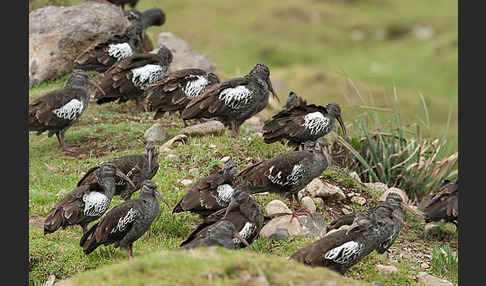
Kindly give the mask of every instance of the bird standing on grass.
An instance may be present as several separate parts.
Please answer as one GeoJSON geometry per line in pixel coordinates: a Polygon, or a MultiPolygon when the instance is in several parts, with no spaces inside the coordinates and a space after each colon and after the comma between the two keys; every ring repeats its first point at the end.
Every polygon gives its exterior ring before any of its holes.
{"type": "Polygon", "coordinates": [[[168,67],[172,61],[173,56],[170,50],[163,44],[157,53],[151,53],[135,54],[113,64],[104,74],[100,82],[100,85],[104,92],[97,92],[95,95],[96,103],[101,104],[117,100],[119,103],[134,99],[139,105],[145,92],[144,88],[152,84],[161,80],[166,74],[168,67]]]}
{"type": "Polygon", "coordinates": [[[265,160],[255,164],[240,172],[237,176],[233,185],[234,189],[240,189],[251,194],[266,192],[270,192],[285,195],[290,195],[291,205],[295,198],[298,204],[294,207],[292,218],[296,217],[300,225],[303,225],[298,217],[301,214],[312,214],[302,206],[297,196],[298,192],[308,184],[315,178],[319,177],[328,166],[328,155],[325,146],[328,142],[322,137],[315,141],[307,141],[304,145],[304,150],[300,151],[295,151],[279,155],[273,158],[265,160]]]}
{"type": "Polygon", "coordinates": [[[299,97],[293,92],[291,92],[287,103],[285,109],[274,115],[271,120],[267,121],[263,127],[263,137],[265,143],[271,143],[286,140],[298,150],[302,143],[309,140],[315,140],[320,137],[324,136],[334,129],[335,121],[339,122],[344,134],[346,134],[346,130],[341,115],[341,110],[338,104],[334,103],[328,103],[325,107],[312,104],[307,104],[306,101],[299,97]]]}
{"type": "Polygon", "coordinates": [[[37,131],[37,136],[48,130],[48,138],[56,134],[59,144],[63,151],[68,152],[74,152],[73,147],[65,143],[64,134],[72,125],[78,121],[88,106],[90,98],[90,94],[87,85],[88,83],[98,88],[100,93],[103,94],[103,91],[99,85],[88,77],[84,71],[75,69],[71,74],[66,83],[64,88],[54,90],[34,100],[29,104],[28,115],[28,121],[29,131],[37,131]]]}
{"type": "MultiPolygon", "coordinates": [[[[127,155],[108,161],[108,162],[112,163],[124,173],[134,183],[135,187],[122,180],[115,180],[116,186],[115,195],[120,195],[125,200],[130,199],[131,195],[139,189],[143,181],[152,179],[156,174],[159,168],[158,158],[159,152],[153,141],[147,141],[144,154],[139,154],[127,155]]],[[[89,169],[77,184],[78,187],[83,185],[90,184],[96,180],[96,173],[102,164],[89,169]]]]}
{"type": "Polygon", "coordinates": [[[385,200],[377,203],[377,207],[355,214],[351,224],[350,216],[346,216],[341,222],[335,222],[331,225],[349,225],[348,229],[341,229],[328,233],[322,238],[294,253],[290,258],[310,266],[321,266],[330,268],[344,275],[346,271],[374,250],[381,254],[385,252],[395,241],[404,225],[405,215],[403,210],[410,209],[406,206],[407,198],[404,192],[395,188],[391,188],[384,194],[385,200]]]}
{"type": "Polygon", "coordinates": [[[228,204],[234,192],[232,185],[235,178],[238,172],[237,167],[232,159],[229,159],[224,165],[222,169],[218,167],[218,168],[205,177],[201,179],[188,190],[186,194],[182,197],[174,208],[173,213],[178,213],[187,211],[198,214],[203,217],[207,216],[215,212],[228,206],[228,204]]]}
{"type": "Polygon", "coordinates": [[[278,95],[274,92],[270,78],[270,72],[267,66],[260,64],[256,64],[252,70],[246,76],[231,79],[214,85],[209,88],[201,95],[191,100],[186,106],[182,113],[183,120],[207,118],[207,119],[214,118],[221,122],[227,127],[231,128],[233,138],[240,138],[239,130],[240,126],[248,119],[262,110],[267,106],[270,91],[277,100],[278,95]]]}
{"type": "Polygon", "coordinates": [[[89,184],[80,186],[69,193],[62,199],[53,206],[46,218],[44,224],[44,234],[52,233],[61,227],[65,228],[72,225],[79,225],[83,228],[83,233],[87,231],[88,224],[102,216],[107,211],[115,192],[115,176],[122,178],[134,186],[130,179],[123,174],[113,163],[103,163],[95,173],[96,181],[89,184]]]}
{"type": "Polygon", "coordinates": [[[149,180],[145,180],[142,184],[142,189],[139,198],[128,200],[108,211],[104,217],[97,223],[92,226],[82,237],[79,244],[82,248],[84,253],[88,255],[99,246],[112,244],[116,247],[125,248],[129,259],[133,258],[133,243],[141,237],[150,227],[152,223],[159,214],[159,203],[156,197],[158,197],[170,208],[166,200],[157,190],[157,185],[149,180]]]}
{"type": "MultiPolygon", "coordinates": [[[[193,68],[188,69],[184,69],[169,73],[167,75],[163,80],[149,87],[150,92],[146,99],[148,108],[147,109],[151,111],[156,110],[156,112],[153,119],[155,120],[163,116],[165,112],[173,112],[178,111],[181,116],[182,112],[186,106],[192,99],[201,95],[210,87],[220,82],[218,77],[214,74],[201,69],[193,68]]],[[[184,121],[184,126],[187,126],[185,119],[184,121]]]]}
{"type": "Polygon", "coordinates": [[[234,196],[234,202],[226,209],[222,209],[204,218],[204,220],[189,236],[185,241],[181,243],[181,248],[191,248],[201,246],[207,246],[216,245],[231,249],[235,249],[247,247],[255,240],[263,226],[264,218],[260,206],[256,202],[248,193],[241,191],[237,191],[234,196]]]}

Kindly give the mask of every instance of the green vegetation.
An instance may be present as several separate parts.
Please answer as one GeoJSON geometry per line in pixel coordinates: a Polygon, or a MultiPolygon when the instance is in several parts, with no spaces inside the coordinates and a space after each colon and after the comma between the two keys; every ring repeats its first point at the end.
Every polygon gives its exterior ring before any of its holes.
{"type": "MultiPolygon", "coordinates": [[[[333,0],[273,1],[191,1],[187,0],[167,1],[142,0],[137,7],[141,11],[158,5],[167,13],[165,26],[149,28],[148,34],[154,42],[160,32],[171,32],[182,38],[216,65],[216,74],[223,79],[244,74],[256,63],[262,62],[270,66],[272,80],[283,102],[291,89],[311,103],[324,104],[333,101],[341,105],[353,148],[359,152],[367,150],[358,143],[365,136],[364,146],[376,155],[360,153],[369,166],[377,166],[381,163],[387,172],[371,169],[380,180],[396,180],[396,175],[388,170],[408,159],[407,167],[421,160],[413,152],[426,141],[429,150],[441,146],[429,169],[410,169],[399,186],[407,189],[407,176],[428,174],[442,160],[457,152],[457,1],[447,0],[411,1],[389,0],[342,1],[333,0]],[[435,32],[430,39],[417,39],[412,32],[419,26],[433,28],[435,32]],[[398,133],[408,141],[405,145],[381,135],[373,139],[376,132],[398,133]],[[392,161],[392,154],[405,152],[392,161]],[[437,137],[439,141],[435,147],[431,145],[437,137]]],[[[216,250],[175,251],[200,220],[197,216],[185,213],[174,215],[161,204],[161,212],[149,231],[134,244],[134,261],[128,261],[125,252],[111,246],[99,248],[90,255],[85,257],[78,244],[82,228],[74,227],[48,235],[43,234],[41,225],[29,224],[29,285],[42,285],[52,273],[59,279],[72,278],[76,284],[92,284],[93,278],[109,285],[125,283],[140,284],[172,280],[195,285],[211,278],[214,285],[255,285],[262,275],[272,285],[282,279],[306,285],[331,273],[325,269],[306,267],[284,259],[298,249],[311,243],[314,239],[293,237],[280,241],[259,238],[252,245],[255,252],[216,250]]],[[[29,135],[29,216],[33,219],[45,217],[50,209],[61,197],[60,190],[70,191],[88,168],[100,162],[123,155],[144,152],[143,134],[154,122],[151,113],[135,112],[132,103],[98,105],[92,102],[83,116],[66,134],[66,142],[80,149],[78,156],[62,154],[55,137],[37,136],[33,133],[29,135]]],[[[426,271],[457,284],[457,281],[457,245],[457,232],[440,241],[425,240],[423,233],[424,223],[407,214],[407,225],[388,255],[373,253],[352,268],[345,277],[367,282],[379,281],[387,285],[418,285],[415,279],[417,272],[426,271]],[[376,264],[395,265],[400,273],[390,277],[377,273],[376,264]],[[430,269],[422,269],[417,259],[425,255],[432,255],[430,269]],[[447,245],[433,253],[432,245],[447,245]]],[[[223,157],[232,156],[240,170],[256,162],[292,150],[281,144],[264,144],[247,123],[241,129],[242,139],[231,139],[228,131],[222,136],[189,137],[187,142],[174,148],[177,159],[170,159],[164,152],[159,156],[160,170],[153,179],[163,196],[174,206],[187,190],[179,181],[186,178],[198,180],[223,157]],[[198,168],[195,176],[188,171],[198,168]]],[[[322,179],[366,197],[367,205],[349,204],[357,211],[372,206],[380,194],[368,189],[349,177],[349,171],[365,171],[363,164],[342,145],[334,144],[331,151],[337,165],[323,173],[322,179]]],[[[30,88],[29,101],[64,85],[67,76],[30,88]]],[[[167,116],[158,121],[165,126],[170,138],[184,125],[178,116],[167,116]]],[[[342,204],[325,202],[324,210],[318,209],[328,222],[341,213],[342,204]]],[[[70,5],[83,0],[32,0],[32,9],[48,5],[70,5]]],[[[254,197],[262,206],[278,196],[261,194],[254,197]]],[[[431,179],[412,189],[420,196],[426,191],[425,184],[438,181],[431,179]]],[[[457,175],[457,163],[451,167],[446,173],[451,176],[457,175]]],[[[261,114],[267,118],[276,112],[267,108],[261,114]]],[[[111,207],[121,204],[121,198],[115,197],[111,207]]],[[[424,153],[426,159],[433,157],[433,153],[424,153]]]]}

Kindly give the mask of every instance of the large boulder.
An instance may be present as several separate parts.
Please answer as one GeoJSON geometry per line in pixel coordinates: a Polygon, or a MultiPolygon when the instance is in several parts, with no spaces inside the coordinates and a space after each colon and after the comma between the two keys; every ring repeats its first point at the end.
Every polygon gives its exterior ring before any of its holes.
{"type": "Polygon", "coordinates": [[[73,70],[73,61],[78,55],[82,51],[88,47],[97,39],[101,37],[105,37],[112,33],[120,33],[129,25],[129,21],[125,18],[122,11],[117,6],[90,1],[86,1],[80,4],[66,7],[60,6],[49,6],[37,9],[29,13],[29,88],[47,80],[51,80],[59,77],[73,70]]]}
{"type": "Polygon", "coordinates": [[[169,72],[177,71],[177,70],[189,68],[199,68],[210,72],[214,72],[214,67],[204,56],[197,52],[192,49],[187,42],[177,37],[173,34],[169,32],[164,32],[159,34],[157,39],[156,48],[154,52],[160,48],[162,44],[166,46],[170,49],[173,54],[173,60],[169,67],[169,72]]]}

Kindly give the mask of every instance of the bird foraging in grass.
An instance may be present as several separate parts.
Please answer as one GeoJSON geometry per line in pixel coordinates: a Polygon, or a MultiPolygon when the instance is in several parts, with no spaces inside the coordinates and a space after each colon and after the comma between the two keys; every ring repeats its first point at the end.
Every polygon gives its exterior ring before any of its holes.
{"type": "Polygon", "coordinates": [[[108,211],[102,219],[91,227],[82,237],[79,244],[82,248],[84,253],[88,255],[101,245],[105,245],[114,244],[115,247],[125,248],[129,259],[133,259],[133,243],[141,237],[150,227],[152,223],[159,214],[159,204],[157,197],[161,199],[170,209],[169,205],[165,199],[157,190],[157,185],[150,180],[146,180],[142,183],[142,187],[139,198],[128,200],[108,211]]]}
{"type": "Polygon", "coordinates": [[[112,163],[103,163],[94,174],[95,180],[89,184],[83,185],[76,188],[55,204],[46,217],[44,224],[44,234],[52,233],[61,227],[65,228],[72,225],[79,225],[83,228],[83,233],[87,231],[88,224],[102,216],[107,211],[115,192],[115,176],[119,177],[135,187],[132,181],[124,174],[112,163]]]}

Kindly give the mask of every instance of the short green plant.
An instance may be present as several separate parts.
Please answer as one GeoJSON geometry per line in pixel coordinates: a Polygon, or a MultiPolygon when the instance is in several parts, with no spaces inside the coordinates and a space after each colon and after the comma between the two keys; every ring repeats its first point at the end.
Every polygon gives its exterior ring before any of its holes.
{"type": "Polygon", "coordinates": [[[431,264],[431,268],[433,273],[439,276],[453,281],[457,279],[458,273],[458,254],[453,252],[449,245],[445,245],[441,247],[436,244],[433,249],[431,264]]]}
{"type": "MultiPolygon", "coordinates": [[[[421,137],[421,125],[417,123],[408,125],[402,124],[400,117],[400,111],[397,104],[395,109],[385,122],[380,118],[379,109],[368,108],[362,115],[355,118],[352,123],[352,131],[350,137],[344,138],[339,129],[335,140],[336,146],[332,146],[333,159],[339,160],[340,165],[356,171],[364,181],[369,182],[377,181],[386,183],[389,187],[393,186],[405,190],[412,201],[419,201],[428,193],[436,190],[443,179],[452,175],[457,166],[458,153],[446,154],[449,148],[446,138],[432,140],[421,137]]],[[[429,122],[428,107],[422,99],[425,112],[425,128],[429,122]]]]}

